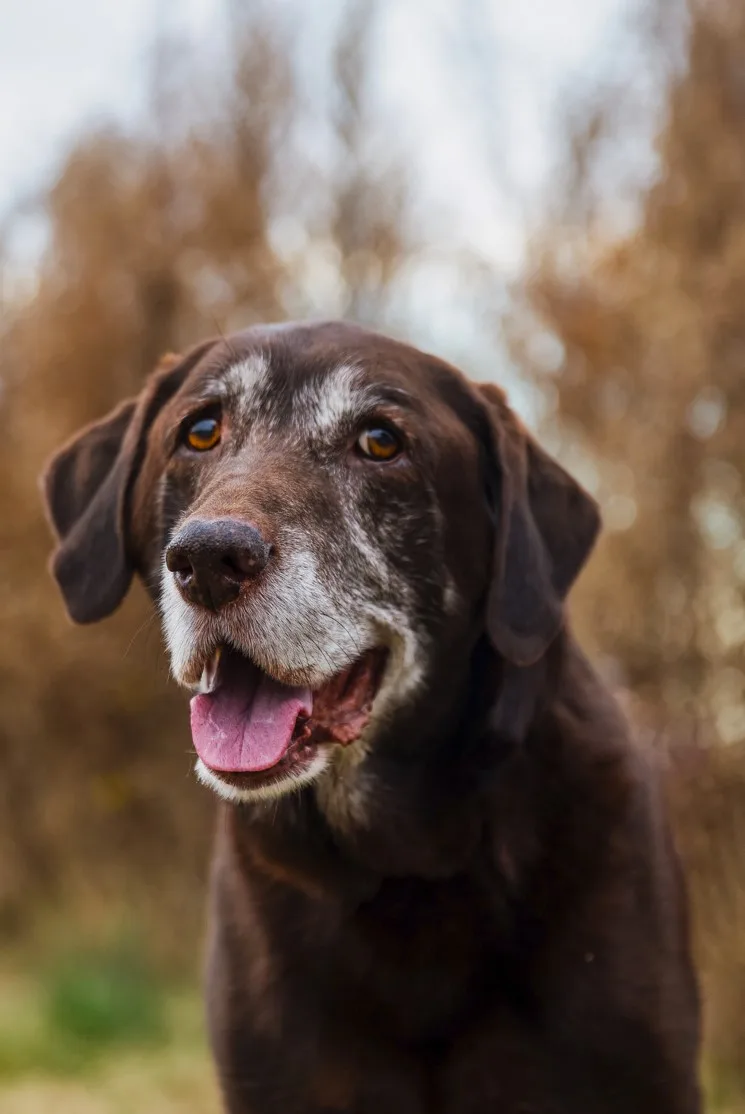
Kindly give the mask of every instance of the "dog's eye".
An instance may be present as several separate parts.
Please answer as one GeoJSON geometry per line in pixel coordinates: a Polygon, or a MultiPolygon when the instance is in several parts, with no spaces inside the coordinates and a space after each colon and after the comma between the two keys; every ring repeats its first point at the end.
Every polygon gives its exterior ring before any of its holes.
{"type": "Polygon", "coordinates": [[[391,460],[401,452],[403,447],[400,437],[392,429],[385,427],[372,426],[362,431],[356,442],[356,447],[359,454],[371,460],[382,462],[391,460]]]}
{"type": "Polygon", "coordinates": [[[215,448],[221,439],[221,422],[215,417],[201,417],[186,427],[184,435],[185,444],[191,449],[198,452],[204,452],[215,448]]]}

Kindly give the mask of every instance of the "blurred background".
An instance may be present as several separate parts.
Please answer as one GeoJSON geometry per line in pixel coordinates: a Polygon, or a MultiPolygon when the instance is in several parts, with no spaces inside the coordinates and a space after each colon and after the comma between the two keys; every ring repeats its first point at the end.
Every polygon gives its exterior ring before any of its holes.
{"type": "Polygon", "coordinates": [[[526,422],[603,503],[606,533],[573,598],[574,625],[665,767],[680,846],[687,864],[706,1011],[705,1079],[712,1113],[745,1112],[745,4],[736,0],[356,0],[132,0],[116,7],[90,0],[0,0],[0,415],[3,433],[0,496],[0,588],[5,635],[0,643],[0,839],[0,1112],[211,1113],[218,1109],[201,1023],[198,977],[213,799],[193,783],[184,697],[169,682],[157,626],[137,589],[119,615],[96,628],[72,629],[44,568],[51,547],[37,492],[37,475],[48,453],[75,429],[136,391],[162,353],[258,321],[317,316],[352,317],[435,351],[478,378],[501,381],[526,422]]]}

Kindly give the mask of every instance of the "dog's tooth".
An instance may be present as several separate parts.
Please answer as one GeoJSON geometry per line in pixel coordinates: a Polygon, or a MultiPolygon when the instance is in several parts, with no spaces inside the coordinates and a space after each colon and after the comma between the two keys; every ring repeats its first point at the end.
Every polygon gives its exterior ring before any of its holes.
{"type": "Polygon", "coordinates": [[[203,669],[199,685],[199,691],[204,694],[211,693],[215,687],[217,675],[222,649],[222,647],[218,647],[205,665],[203,669]]]}

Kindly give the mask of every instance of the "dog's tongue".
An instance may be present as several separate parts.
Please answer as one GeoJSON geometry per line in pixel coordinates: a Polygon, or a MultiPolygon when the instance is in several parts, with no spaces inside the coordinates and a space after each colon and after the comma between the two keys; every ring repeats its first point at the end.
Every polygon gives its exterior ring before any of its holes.
{"type": "Polygon", "coordinates": [[[198,755],[207,766],[221,772],[259,772],[275,766],[288,750],[299,715],[309,717],[312,711],[312,694],[309,689],[284,685],[269,677],[245,659],[233,654],[226,654],[227,660],[221,662],[217,688],[212,693],[196,695],[191,702],[191,726],[194,745],[198,755]]]}

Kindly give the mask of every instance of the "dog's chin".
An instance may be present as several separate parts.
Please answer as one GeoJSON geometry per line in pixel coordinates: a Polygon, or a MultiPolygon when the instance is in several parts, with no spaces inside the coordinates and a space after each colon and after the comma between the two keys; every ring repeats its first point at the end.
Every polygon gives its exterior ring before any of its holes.
{"type": "Polygon", "coordinates": [[[294,762],[289,767],[260,774],[254,774],[217,772],[198,759],[194,767],[196,776],[200,783],[212,790],[224,801],[235,804],[274,800],[294,793],[317,780],[332,760],[328,749],[314,747],[310,752],[294,762]]]}
{"type": "Polygon", "coordinates": [[[317,780],[332,762],[336,751],[349,747],[366,735],[373,715],[373,708],[386,672],[387,650],[371,649],[351,665],[314,688],[285,682],[261,669],[250,658],[224,646],[204,664],[199,694],[191,702],[192,735],[198,758],[195,769],[198,779],[225,801],[236,803],[274,799],[297,791],[317,780]]]}

